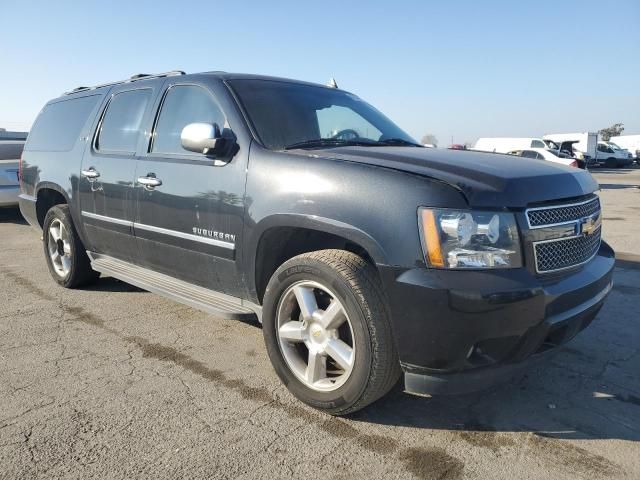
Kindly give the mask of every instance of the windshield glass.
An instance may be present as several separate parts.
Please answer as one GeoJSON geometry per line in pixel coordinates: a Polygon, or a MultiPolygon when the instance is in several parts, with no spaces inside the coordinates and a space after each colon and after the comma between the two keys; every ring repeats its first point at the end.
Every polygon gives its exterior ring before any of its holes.
{"type": "Polygon", "coordinates": [[[237,79],[229,82],[239,99],[263,144],[268,148],[274,150],[299,147],[324,148],[349,144],[383,146],[385,141],[389,144],[417,144],[413,139],[376,109],[359,98],[352,94],[332,88],[269,80],[237,79]]]}
{"type": "Polygon", "coordinates": [[[620,147],[616,144],[612,142],[608,142],[608,145],[614,149],[620,150],[622,148],[620,147]]]}

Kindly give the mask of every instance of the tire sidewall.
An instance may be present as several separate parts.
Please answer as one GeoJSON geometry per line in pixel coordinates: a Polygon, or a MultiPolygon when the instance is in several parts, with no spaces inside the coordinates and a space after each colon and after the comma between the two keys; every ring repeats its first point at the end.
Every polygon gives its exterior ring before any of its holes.
{"type": "Polygon", "coordinates": [[[315,408],[327,411],[339,411],[361,399],[369,381],[372,361],[371,335],[367,323],[367,313],[346,281],[330,267],[312,259],[305,259],[299,263],[292,265],[288,262],[278,269],[270,281],[265,292],[263,311],[263,332],[268,353],[275,370],[283,383],[296,397],[315,408]],[[355,363],[352,371],[345,383],[336,390],[325,392],[313,390],[300,381],[288,366],[281,350],[277,334],[277,312],[282,295],[290,286],[304,280],[309,280],[317,282],[331,290],[343,305],[351,322],[355,345],[355,363]]]}
{"type": "Polygon", "coordinates": [[[72,283],[74,276],[77,263],[77,254],[76,233],[67,208],[58,206],[53,206],[47,213],[43,225],[43,245],[47,266],[54,280],[60,285],[64,287],[69,287],[72,283]],[[49,254],[48,247],[48,243],[49,229],[52,222],[58,218],[64,226],[68,230],[69,238],[71,261],[71,267],[66,276],[62,277],[56,272],[49,254]]]}

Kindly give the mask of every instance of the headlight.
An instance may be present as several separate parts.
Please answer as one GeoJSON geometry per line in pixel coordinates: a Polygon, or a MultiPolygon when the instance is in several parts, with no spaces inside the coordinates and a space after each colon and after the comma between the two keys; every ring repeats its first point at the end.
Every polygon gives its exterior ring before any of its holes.
{"type": "Polygon", "coordinates": [[[522,258],[516,222],[513,214],[491,212],[420,208],[419,217],[424,253],[428,264],[433,267],[455,269],[514,268],[522,266],[522,258]]]}

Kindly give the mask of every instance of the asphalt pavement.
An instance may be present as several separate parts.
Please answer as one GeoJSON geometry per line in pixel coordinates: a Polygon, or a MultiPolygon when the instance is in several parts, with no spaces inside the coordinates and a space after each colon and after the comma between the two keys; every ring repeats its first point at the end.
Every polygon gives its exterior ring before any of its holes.
{"type": "Polygon", "coordinates": [[[106,277],[84,290],[64,290],[50,280],[38,234],[25,224],[16,211],[0,210],[0,479],[245,478],[385,479],[392,478],[447,479],[559,479],[640,478],[640,259],[639,168],[614,171],[599,170],[594,174],[602,186],[606,237],[620,253],[613,292],[595,322],[551,359],[514,382],[477,395],[426,398],[409,396],[398,388],[382,400],[348,418],[331,418],[302,405],[280,384],[267,358],[259,325],[220,319],[106,277]]]}

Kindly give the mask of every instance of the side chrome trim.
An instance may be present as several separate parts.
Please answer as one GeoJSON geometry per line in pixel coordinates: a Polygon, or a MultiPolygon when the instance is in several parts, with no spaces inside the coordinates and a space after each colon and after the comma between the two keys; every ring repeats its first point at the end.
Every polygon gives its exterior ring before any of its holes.
{"type": "Polygon", "coordinates": [[[584,261],[580,263],[575,264],[557,269],[540,271],[538,265],[538,260],[537,255],[536,246],[542,244],[551,243],[568,240],[576,238],[584,237],[584,234],[576,235],[569,237],[565,237],[535,242],[532,242],[533,248],[534,260],[536,273],[542,275],[561,271],[575,268],[583,265],[589,262],[596,257],[600,249],[602,242],[602,232],[599,226],[598,231],[598,235],[600,235],[600,238],[598,242],[598,247],[593,255],[584,261]]]}
{"type": "Polygon", "coordinates": [[[228,242],[210,238],[203,237],[195,235],[163,228],[139,223],[134,223],[134,229],[139,229],[172,236],[179,238],[190,240],[232,250],[235,250],[235,243],[228,242]]]}
{"type": "Polygon", "coordinates": [[[133,227],[134,223],[131,221],[101,215],[85,211],[81,211],[81,215],[90,218],[116,224],[133,227]]]}
{"type": "Polygon", "coordinates": [[[133,227],[134,229],[139,229],[184,239],[194,241],[219,247],[231,250],[235,250],[235,243],[223,241],[218,239],[208,238],[186,233],[149,225],[138,223],[116,218],[101,215],[89,212],[82,211],[80,215],[90,218],[121,225],[133,227]]]}
{"type": "Polygon", "coordinates": [[[565,225],[578,222],[580,218],[552,224],[547,224],[535,226],[531,225],[529,217],[529,212],[532,212],[570,207],[584,205],[595,201],[599,201],[599,197],[595,195],[595,197],[585,201],[575,203],[565,204],[559,204],[551,206],[541,207],[537,207],[529,208],[525,210],[525,215],[529,229],[536,229],[552,227],[556,226],[565,225]]]}

